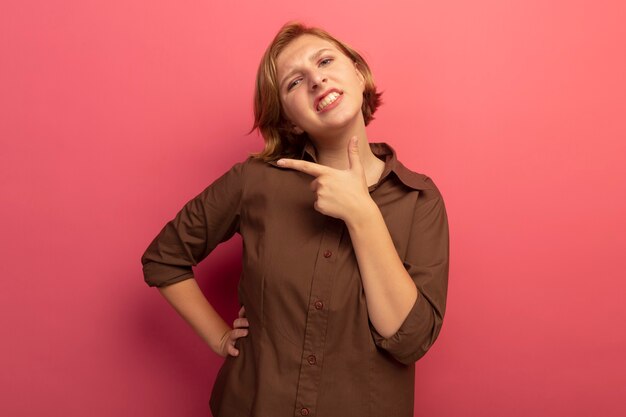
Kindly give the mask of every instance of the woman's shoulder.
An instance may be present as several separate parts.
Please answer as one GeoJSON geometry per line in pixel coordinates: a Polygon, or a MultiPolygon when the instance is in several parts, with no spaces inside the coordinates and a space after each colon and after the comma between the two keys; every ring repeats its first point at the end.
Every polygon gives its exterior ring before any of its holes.
{"type": "Polygon", "coordinates": [[[248,175],[248,171],[256,171],[264,169],[268,169],[272,164],[272,162],[267,162],[251,155],[232,163],[225,173],[235,173],[241,175],[248,175]]]}
{"type": "Polygon", "coordinates": [[[278,167],[275,161],[267,161],[261,158],[250,155],[245,159],[237,163],[245,173],[247,175],[262,175],[263,173],[272,172],[274,168],[278,167]]]}
{"type": "Polygon", "coordinates": [[[276,172],[281,170],[282,168],[276,165],[275,161],[266,161],[252,155],[231,164],[229,168],[222,174],[222,178],[233,185],[239,183],[241,187],[251,186],[257,184],[262,184],[272,180],[276,172]]]}

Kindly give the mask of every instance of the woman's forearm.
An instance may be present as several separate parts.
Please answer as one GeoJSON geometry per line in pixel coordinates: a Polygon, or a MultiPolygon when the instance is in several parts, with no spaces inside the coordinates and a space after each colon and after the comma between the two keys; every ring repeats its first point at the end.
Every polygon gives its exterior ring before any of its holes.
{"type": "Polygon", "coordinates": [[[383,337],[389,337],[396,333],[407,316],[420,294],[399,257],[382,215],[373,200],[371,205],[365,206],[362,213],[356,214],[346,223],[357,259],[366,297],[368,312],[372,324],[383,337]]]}
{"type": "Polygon", "coordinates": [[[228,325],[214,309],[208,301],[200,289],[195,279],[191,278],[163,287],[158,287],[159,291],[182,317],[211,348],[215,352],[219,354],[219,349],[221,342],[227,331],[231,329],[228,325]]]}

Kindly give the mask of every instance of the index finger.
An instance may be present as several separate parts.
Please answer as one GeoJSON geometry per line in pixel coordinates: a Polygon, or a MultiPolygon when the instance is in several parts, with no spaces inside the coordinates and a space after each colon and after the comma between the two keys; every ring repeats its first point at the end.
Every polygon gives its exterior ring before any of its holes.
{"type": "Polygon", "coordinates": [[[331,168],[315,163],[307,161],[285,158],[277,160],[277,164],[282,167],[294,169],[316,177],[325,173],[328,173],[331,168]]]}

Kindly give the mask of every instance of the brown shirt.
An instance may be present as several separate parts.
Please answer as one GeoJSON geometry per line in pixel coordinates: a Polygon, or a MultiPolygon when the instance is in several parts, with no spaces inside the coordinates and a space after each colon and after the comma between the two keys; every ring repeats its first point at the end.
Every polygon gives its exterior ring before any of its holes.
{"type": "MultiPolygon", "coordinates": [[[[415,362],[427,352],[440,333],[446,305],[449,257],[449,241],[447,215],[441,194],[430,177],[409,170],[398,161],[394,150],[385,143],[370,143],[373,153],[386,163],[379,183],[369,187],[370,194],[382,213],[397,251],[420,294],[398,331],[389,338],[382,337],[369,321],[365,295],[355,254],[344,221],[318,213],[313,206],[315,198],[309,187],[312,176],[252,158],[238,163],[186,204],[152,241],[141,259],[146,283],[151,286],[163,286],[194,277],[192,269],[220,243],[239,233],[243,242],[243,270],[238,286],[239,301],[245,308],[249,326],[248,336],[237,339],[238,357],[227,355],[217,375],[210,400],[210,407],[214,417],[413,417],[415,362]]],[[[309,143],[303,150],[302,159],[316,161],[315,148],[309,143]]]]}

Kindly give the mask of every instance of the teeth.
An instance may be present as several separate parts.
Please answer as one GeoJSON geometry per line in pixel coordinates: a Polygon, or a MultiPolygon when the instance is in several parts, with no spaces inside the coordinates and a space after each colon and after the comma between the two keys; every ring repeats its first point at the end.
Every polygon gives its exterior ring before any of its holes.
{"type": "Polygon", "coordinates": [[[318,111],[320,111],[328,105],[335,101],[340,95],[339,93],[333,92],[329,94],[322,100],[320,102],[318,105],[318,111]]]}

